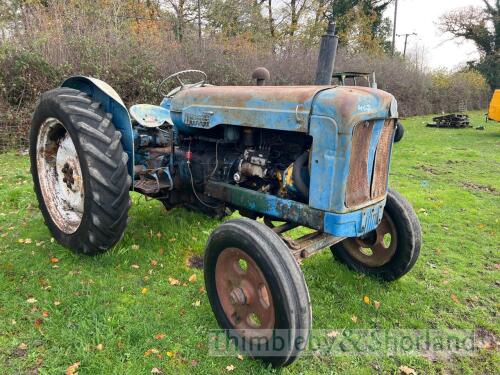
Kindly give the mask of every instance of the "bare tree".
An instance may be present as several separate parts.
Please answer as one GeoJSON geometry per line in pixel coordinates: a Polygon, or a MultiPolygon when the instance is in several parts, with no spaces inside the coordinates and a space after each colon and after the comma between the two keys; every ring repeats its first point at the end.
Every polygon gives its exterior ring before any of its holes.
{"type": "Polygon", "coordinates": [[[451,34],[453,38],[464,39],[473,41],[481,54],[481,59],[476,63],[471,64],[487,77],[488,82],[493,89],[500,85],[500,0],[483,0],[484,8],[472,7],[459,8],[443,15],[439,21],[439,27],[442,32],[451,34]]]}

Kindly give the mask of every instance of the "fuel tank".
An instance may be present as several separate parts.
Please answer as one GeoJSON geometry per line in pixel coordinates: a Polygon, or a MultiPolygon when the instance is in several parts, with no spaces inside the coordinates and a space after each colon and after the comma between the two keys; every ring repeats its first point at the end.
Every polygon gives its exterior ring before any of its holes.
{"type": "Polygon", "coordinates": [[[326,116],[335,120],[341,132],[349,132],[354,124],[365,119],[381,119],[397,117],[397,103],[392,95],[381,90],[364,87],[334,86],[208,86],[188,89],[181,91],[172,98],[170,108],[172,120],[181,133],[191,133],[200,129],[209,129],[222,124],[309,133],[309,124],[311,115],[326,116]]]}

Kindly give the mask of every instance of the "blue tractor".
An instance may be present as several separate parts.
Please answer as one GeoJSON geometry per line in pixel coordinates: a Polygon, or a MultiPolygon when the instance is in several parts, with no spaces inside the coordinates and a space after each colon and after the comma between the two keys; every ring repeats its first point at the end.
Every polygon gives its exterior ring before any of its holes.
{"type": "Polygon", "coordinates": [[[206,291],[217,320],[240,349],[275,366],[284,366],[294,361],[307,342],[312,320],[309,294],[300,266],[300,260],[328,247],[336,258],[354,270],[387,280],[395,280],[409,271],[417,259],[421,244],[421,228],[412,207],[399,193],[388,188],[389,168],[398,115],[397,101],[390,93],[368,87],[330,85],[333,66],[331,49],[322,46],[316,86],[265,86],[269,73],[262,67],[254,71],[257,86],[214,86],[207,84],[205,72],[191,70],[174,73],[159,85],[163,98],[159,106],[142,104],[127,109],[117,93],[102,80],[80,76],[69,78],[59,88],[43,93],[33,116],[30,140],[31,167],[35,189],[46,224],[58,242],[79,253],[97,254],[105,251],[121,240],[127,224],[130,189],[161,201],[167,209],[181,205],[219,218],[238,210],[242,217],[226,221],[211,233],[205,249],[204,264],[206,291]],[[297,227],[309,228],[306,234],[293,239],[287,233],[297,227]],[[278,348],[269,347],[272,342],[285,343],[278,348]],[[173,80],[177,87],[167,90],[173,80]]]}

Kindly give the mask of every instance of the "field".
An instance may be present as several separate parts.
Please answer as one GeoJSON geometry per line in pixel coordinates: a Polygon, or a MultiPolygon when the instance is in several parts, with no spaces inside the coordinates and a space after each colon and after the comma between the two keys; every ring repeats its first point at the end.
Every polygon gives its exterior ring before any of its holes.
{"type": "MultiPolygon", "coordinates": [[[[28,157],[10,153],[0,155],[0,374],[62,374],[73,363],[80,374],[90,374],[209,373],[353,373],[436,373],[496,373],[500,372],[498,350],[492,344],[467,355],[443,357],[409,355],[399,356],[306,356],[283,370],[272,370],[249,358],[207,356],[209,329],[218,328],[203,288],[203,272],[189,266],[191,257],[202,254],[207,236],[220,222],[179,208],[167,213],[161,204],[134,195],[128,228],[123,240],[108,253],[94,258],[76,255],[54,242],[44,224],[33,193],[28,157]]],[[[346,328],[474,329],[479,338],[498,341],[500,326],[498,317],[500,285],[500,124],[484,123],[481,113],[473,113],[473,125],[485,125],[486,129],[430,129],[423,125],[431,117],[418,117],[405,120],[406,134],[402,141],[395,145],[390,184],[410,200],[418,214],[423,230],[423,245],[417,265],[408,275],[393,283],[384,283],[355,273],[333,260],[329,250],[306,260],[302,266],[312,299],[314,328],[340,331],[346,328]]]]}

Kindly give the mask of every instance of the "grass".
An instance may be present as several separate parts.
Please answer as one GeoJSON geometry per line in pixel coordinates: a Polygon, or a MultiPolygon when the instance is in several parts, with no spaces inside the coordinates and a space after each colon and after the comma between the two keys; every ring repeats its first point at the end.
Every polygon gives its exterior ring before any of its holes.
{"type": "MultiPolygon", "coordinates": [[[[217,326],[204,291],[202,271],[189,268],[188,258],[201,254],[210,231],[220,222],[179,208],[167,213],[159,203],[134,195],[129,225],[123,240],[108,253],[94,258],[75,255],[53,241],[43,222],[32,190],[28,158],[11,153],[0,156],[0,374],[61,374],[72,364],[80,361],[79,374],[148,374],[155,367],[166,373],[225,373],[229,364],[235,367],[233,373],[400,373],[400,366],[407,366],[419,373],[498,373],[499,356],[495,350],[481,349],[473,355],[432,358],[420,356],[380,356],[304,357],[288,368],[273,371],[254,359],[207,356],[207,332],[217,326]],[[170,285],[169,278],[180,280],[181,285],[170,285]],[[193,273],[197,276],[196,282],[187,281],[193,273]]],[[[499,336],[500,200],[500,124],[488,123],[484,132],[473,129],[431,129],[422,125],[431,117],[418,117],[405,120],[406,134],[402,142],[395,145],[390,181],[413,205],[422,223],[424,244],[417,265],[408,275],[393,283],[385,283],[351,272],[343,265],[333,261],[330,252],[326,251],[306,260],[302,266],[312,299],[314,328],[339,330],[345,328],[472,329],[490,337],[499,336]],[[364,295],[381,303],[379,310],[363,302],[364,295]]],[[[483,124],[481,113],[473,113],[473,125],[483,124]]]]}

